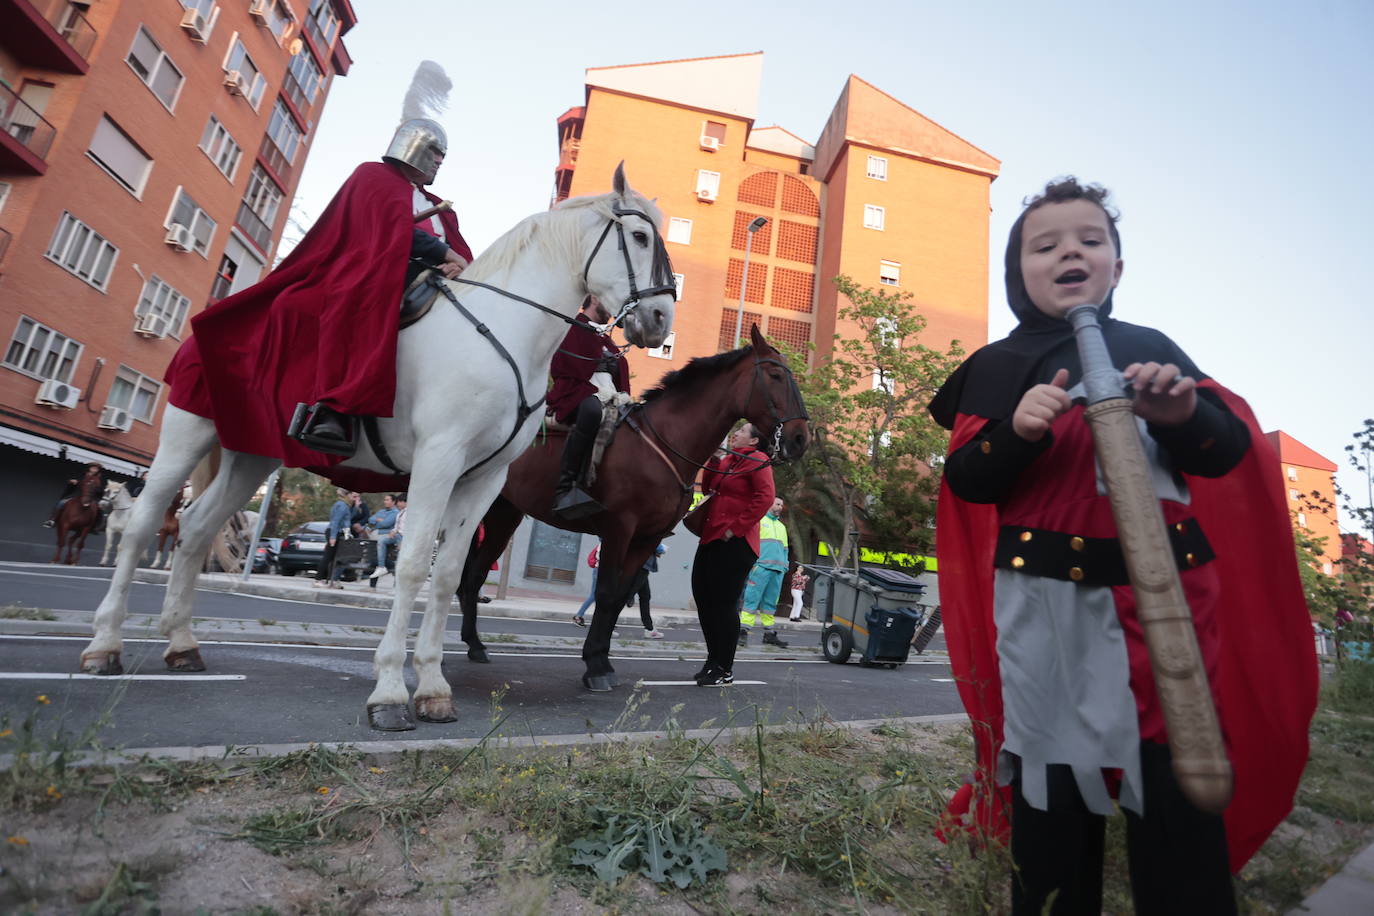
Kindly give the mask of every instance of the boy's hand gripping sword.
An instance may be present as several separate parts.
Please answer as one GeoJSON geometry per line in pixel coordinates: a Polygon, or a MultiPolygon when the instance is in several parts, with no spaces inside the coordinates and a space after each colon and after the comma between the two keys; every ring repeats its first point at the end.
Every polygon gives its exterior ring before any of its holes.
{"type": "Polygon", "coordinates": [[[1088,404],[1086,413],[1136,601],[1169,738],[1174,773],[1185,796],[1198,808],[1209,813],[1222,813],[1231,798],[1234,783],[1191,617],[1129,398],[1110,356],[1098,320],[1098,306],[1082,304],[1066,314],[1075,332],[1088,404]]]}

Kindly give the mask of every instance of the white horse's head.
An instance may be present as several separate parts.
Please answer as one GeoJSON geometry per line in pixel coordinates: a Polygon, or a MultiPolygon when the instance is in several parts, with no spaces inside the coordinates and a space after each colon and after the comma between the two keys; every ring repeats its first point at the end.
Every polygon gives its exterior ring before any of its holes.
{"type": "Polygon", "coordinates": [[[661,346],[672,329],[676,298],[676,286],[666,248],[659,230],[663,215],[655,204],[632,189],[625,179],[623,163],[615,170],[611,194],[565,202],[565,206],[584,206],[602,216],[585,241],[583,280],[589,293],[597,297],[613,317],[628,308],[622,320],[627,339],[634,345],[647,348],[661,346]]]}

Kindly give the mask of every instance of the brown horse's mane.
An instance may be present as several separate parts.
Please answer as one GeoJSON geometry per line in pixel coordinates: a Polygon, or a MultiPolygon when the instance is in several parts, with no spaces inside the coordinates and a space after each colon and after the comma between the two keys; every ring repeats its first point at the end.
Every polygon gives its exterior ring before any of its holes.
{"type": "Polygon", "coordinates": [[[741,348],[705,357],[698,357],[691,360],[680,370],[671,371],[664,375],[656,387],[643,391],[640,396],[642,401],[649,402],[675,391],[688,390],[733,367],[754,351],[752,346],[746,346],[741,348]]]}

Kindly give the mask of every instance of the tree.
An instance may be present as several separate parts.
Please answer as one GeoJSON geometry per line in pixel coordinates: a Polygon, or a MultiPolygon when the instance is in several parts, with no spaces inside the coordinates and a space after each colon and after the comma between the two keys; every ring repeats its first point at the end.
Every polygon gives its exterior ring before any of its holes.
{"type": "MultiPolygon", "coordinates": [[[[838,318],[856,323],[860,332],[852,337],[837,337],[830,358],[796,374],[814,426],[815,444],[798,464],[779,473],[779,490],[820,536],[838,548],[831,556],[836,565],[851,565],[856,554],[860,518],[872,538],[887,547],[927,552],[930,545],[939,475],[933,471],[947,447],[947,433],[930,418],[925,407],[965,353],[956,341],[942,351],[919,342],[927,325],[910,292],[863,287],[845,275],[833,280],[843,299],[838,318]]],[[[790,361],[795,368],[806,364],[795,355],[790,361]]]]}

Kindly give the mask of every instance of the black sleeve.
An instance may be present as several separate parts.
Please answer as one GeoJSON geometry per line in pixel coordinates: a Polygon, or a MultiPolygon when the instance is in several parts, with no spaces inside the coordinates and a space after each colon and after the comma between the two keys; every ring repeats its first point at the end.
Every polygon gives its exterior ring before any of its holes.
{"type": "Polygon", "coordinates": [[[413,231],[411,251],[411,258],[425,263],[432,266],[443,262],[449,249],[446,243],[437,237],[416,227],[413,231]]]}
{"type": "Polygon", "coordinates": [[[1148,431],[1158,444],[1168,452],[1177,470],[1191,475],[1211,478],[1223,476],[1241,461],[1250,445],[1250,432],[1245,423],[1231,412],[1215,392],[1199,389],[1196,411],[1190,420],[1178,426],[1166,427],[1148,424],[1148,431]]]}
{"type": "Polygon", "coordinates": [[[948,456],[944,469],[945,478],[954,494],[967,502],[988,504],[998,502],[1009,494],[1020,474],[1041,454],[1049,448],[1053,440],[1052,433],[1048,433],[1037,442],[1029,442],[1016,434],[1010,421],[989,420],[978,434],[948,456]]]}

